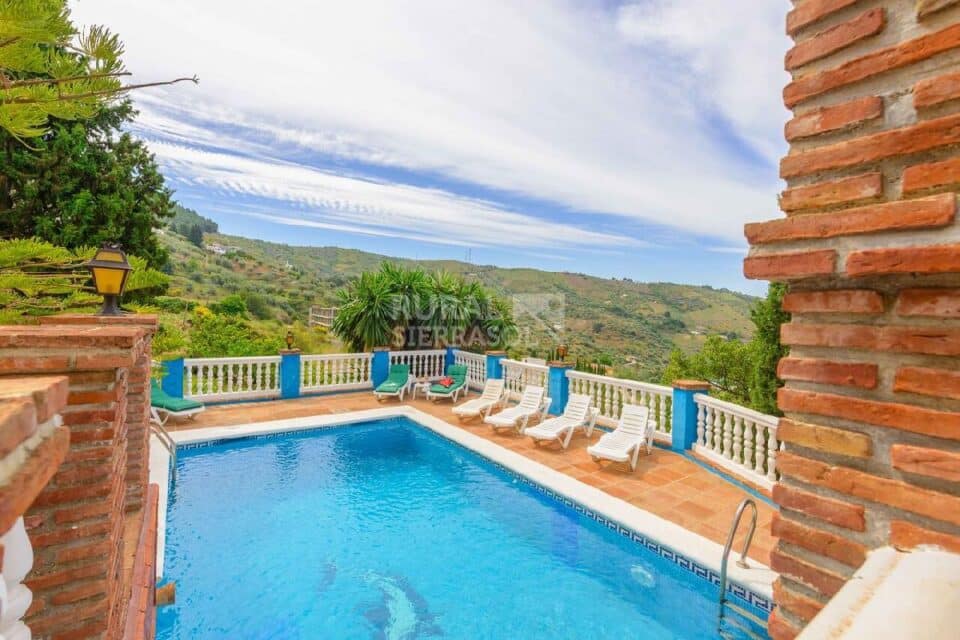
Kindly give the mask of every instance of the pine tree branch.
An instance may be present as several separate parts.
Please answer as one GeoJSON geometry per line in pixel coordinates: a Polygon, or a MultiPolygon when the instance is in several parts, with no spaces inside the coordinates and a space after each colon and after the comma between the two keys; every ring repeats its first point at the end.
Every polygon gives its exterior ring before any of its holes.
{"type": "MultiPolygon", "coordinates": [[[[84,93],[63,95],[57,98],[43,100],[39,99],[19,98],[15,98],[6,102],[6,104],[16,104],[20,105],[31,104],[48,104],[66,101],[72,101],[104,96],[113,96],[128,92],[133,90],[152,87],[165,86],[187,81],[198,84],[199,80],[197,76],[191,77],[183,77],[168,81],[164,81],[131,85],[127,85],[114,90],[93,91],[84,93]]],[[[0,105],[4,104],[4,101],[0,100],[0,105]]]]}

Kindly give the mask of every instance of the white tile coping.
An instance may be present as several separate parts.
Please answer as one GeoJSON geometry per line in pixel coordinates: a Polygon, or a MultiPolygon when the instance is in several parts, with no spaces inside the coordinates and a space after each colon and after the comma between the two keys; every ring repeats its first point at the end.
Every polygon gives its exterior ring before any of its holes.
{"type": "Polygon", "coordinates": [[[960,555],[933,548],[921,548],[912,552],[901,552],[891,547],[884,547],[871,552],[863,565],[801,633],[797,640],[833,639],[854,640],[898,640],[906,638],[922,638],[926,640],[952,640],[957,638],[960,625],[960,555]]]}
{"type": "MultiPolygon", "coordinates": [[[[398,405],[393,407],[255,423],[174,431],[170,433],[174,441],[181,445],[282,432],[323,428],[395,417],[405,417],[468,449],[579,503],[585,507],[667,547],[719,574],[723,549],[721,545],[573,478],[410,406],[398,405]]],[[[150,462],[150,481],[160,485],[159,499],[157,576],[162,578],[168,492],[169,455],[159,443],[151,441],[150,462]]],[[[732,561],[728,563],[728,575],[730,580],[767,599],[772,599],[772,585],[778,574],[755,560],[749,559],[750,568],[745,570],[732,561]]]]}

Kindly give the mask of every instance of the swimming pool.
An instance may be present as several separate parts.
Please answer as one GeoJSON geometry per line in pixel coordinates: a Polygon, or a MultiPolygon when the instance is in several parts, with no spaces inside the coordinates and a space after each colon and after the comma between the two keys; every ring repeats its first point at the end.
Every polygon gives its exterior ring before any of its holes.
{"type": "Polygon", "coordinates": [[[183,449],[179,454],[177,483],[170,489],[166,524],[165,579],[177,582],[177,603],[158,611],[158,638],[382,638],[393,640],[436,637],[459,638],[716,638],[716,585],[698,576],[679,558],[669,559],[531,483],[402,417],[361,424],[218,442],[183,449]]]}

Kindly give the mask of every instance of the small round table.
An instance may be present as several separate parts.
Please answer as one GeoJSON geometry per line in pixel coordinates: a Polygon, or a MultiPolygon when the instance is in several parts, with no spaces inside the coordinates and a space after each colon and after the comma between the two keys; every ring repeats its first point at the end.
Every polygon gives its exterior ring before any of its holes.
{"type": "Polygon", "coordinates": [[[432,383],[429,381],[420,381],[414,383],[413,388],[412,394],[412,398],[414,401],[417,397],[418,392],[426,396],[426,394],[429,390],[432,383]]]}

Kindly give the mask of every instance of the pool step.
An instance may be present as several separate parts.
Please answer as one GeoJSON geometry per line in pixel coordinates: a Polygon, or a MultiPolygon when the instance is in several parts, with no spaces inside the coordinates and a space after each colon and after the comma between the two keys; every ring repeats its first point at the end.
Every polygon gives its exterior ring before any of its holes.
{"type": "Polygon", "coordinates": [[[752,640],[766,640],[767,636],[757,631],[766,628],[766,622],[755,614],[737,605],[727,602],[726,605],[733,615],[725,615],[723,621],[723,625],[735,628],[740,633],[736,634],[732,630],[728,630],[723,628],[719,629],[720,636],[725,640],[738,640],[743,638],[744,634],[752,640]]]}

